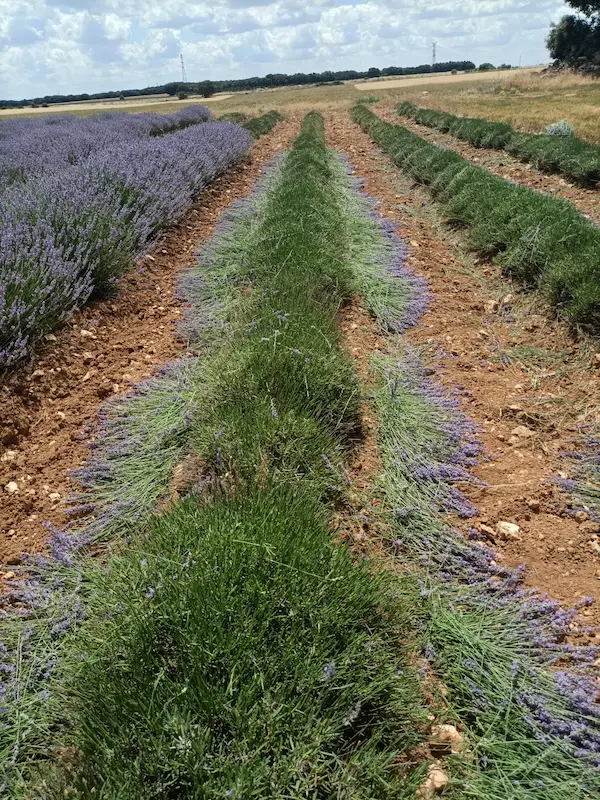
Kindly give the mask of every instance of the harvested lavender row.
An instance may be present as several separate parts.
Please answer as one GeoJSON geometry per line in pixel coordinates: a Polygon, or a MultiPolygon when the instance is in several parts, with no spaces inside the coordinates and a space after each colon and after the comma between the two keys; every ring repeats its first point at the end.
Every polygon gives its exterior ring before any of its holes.
{"type": "Polygon", "coordinates": [[[93,295],[101,295],[112,291],[118,279],[150,245],[162,228],[176,220],[207,185],[248,153],[252,140],[247,132],[232,123],[216,122],[191,126],[162,137],[147,136],[118,142],[90,155],[86,160],[55,175],[44,176],[7,190],[0,199],[0,366],[7,366],[26,356],[39,339],[62,322],[93,295]]]}
{"type": "Polygon", "coordinates": [[[471,247],[495,259],[505,272],[514,276],[528,286],[542,292],[571,323],[594,333],[600,321],[600,285],[598,265],[598,253],[600,246],[600,229],[564,200],[513,183],[470,163],[455,152],[430,143],[402,126],[386,123],[361,103],[350,112],[352,117],[390,157],[394,163],[431,188],[433,195],[442,202],[448,222],[466,226],[471,247]]]}
{"type": "MultiPolygon", "coordinates": [[[[213,330],[223,337],[238,298],[235,290],[235,264],[245,246],[250,254],[258,217],[281,164],[282,156],[266,167],[250,198],[234,202],[219,223],[208,246],[198,251],[198,263],[180,278],[179,297],[191,305],[181,332],[193,348],[188,357],[163,367],[157,375],[132,388],[125,398],[106,402],[99,412],[100,423],[88,463],[74,473],[83,491],[69,501],[74,521],[66,531],[49,527],[48,556],[26,556],[16,578],[9,582],[3,606],[4,641],[0,643],[0,757],[7,775],[16,762],[22,745],[43,734],[61,714],[61,698],[48,689],[59,674],[64,638],[86,617],[87,595],[85,580],[86,558],[92,544],[121,541],[149,519],[160,503],[167,499],[173,468],[187,456],[191,426],[199,404],[211,402],[205,387],[204,374],[207,350],[217,346],[213,330]],[[34,727],[21,727],[22,715],[37,721],[34,727]]],[[[6,774],[0,790],[6,786],[6,774]]]]}
{"type": "Polygon", "coordinates": [[[55,174],[84,160],[94,153],[117,144],[169,133],[210,119],[210,110],[205,106],[193,104],[170,114],[161,114],[152,112],[133,114],[125,112],[103,112],[86,117],[79,117],[71,114],[51,115],[34,118],[10,119],[0,121],[0,194],[13,183],[21,183],[33,177],[45,174],[55,174]]]}
{"type": "MultiPolygon", "coordinates": [[[[399,358],[380,358],[372,363],[377,387],[373,399],[384,466],[384,489],[394,515],[389,522],[389,553],[420,577],[422,602],[421,619],[425,654],[447,687],[450,710],[467,729],[476,761],[456,770],[455,780],[463,798],[505,797],[507,785],[514,800],[585,798],[600,788],[600,710],[596,704],[598,647],[566,643],[566,637],[572,633],[578,609],[563,610],[558,603],[523,585],[523,568],[515,570],[499,566],[495,552],[474,528],[470,540],[445,523],[440,513],[449,511],[465,518],[477,513],[454,484],[471,480],[468,470],[474,464],[479,451],[473,423],[460,411],[458,397],[449,395],[428,375],[415,351],[402,347],[399,358]]],[[[421,291],[411,280],[409,291],[421,291]]]]}
{"type": "Polygon", "coordinates": [[[366,306],[385,330],[400,333],[415,324],[428,305],[429,293],[426,280],[406,265],[407,246],[396,234],[394,224],[377,213],[377,202],[363,191],[363,181],[354,175],[354,168],[345,156],[340,155],[333,165],[337,169],[340,188],[340,203],[343,207],[347,223],[347,234],[357,292],[366,306]]]}

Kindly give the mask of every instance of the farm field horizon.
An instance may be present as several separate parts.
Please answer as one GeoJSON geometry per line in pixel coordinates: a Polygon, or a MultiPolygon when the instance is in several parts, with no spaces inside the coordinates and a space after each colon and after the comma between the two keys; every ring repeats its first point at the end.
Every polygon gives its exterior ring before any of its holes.
{"type": "Polygon", "coordinates": [[[357,85],[292,87],[178,101],[120,102],[52,115],[0,115],[0,393],[0,552],[3,612],[0,658],[0,792],[11,798],[337,798],[588,800],[600,791],[600,604],[595,600],[600,584],[600,140],[596,125],[600,85],[588,78],[527,68],[510,72],[373,80],[357,85]],[[571,136],[548,136],[546,127],[565,119],[573,125],[571,136]]]}

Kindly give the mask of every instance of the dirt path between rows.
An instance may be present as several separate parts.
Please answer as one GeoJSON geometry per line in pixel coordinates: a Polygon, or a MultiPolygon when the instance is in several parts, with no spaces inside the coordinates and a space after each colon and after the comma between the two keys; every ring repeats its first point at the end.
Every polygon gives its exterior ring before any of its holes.
{"type": "MultiPolygon", "coordinates": [[[[599,526],[586,519],[576,520],[570,514],[566,497],[549,480],[566,469],[561,450],[572,449],[571,441],[582,422],[600,422],[599,398],[600,372],[590,350],[572,341],[563,325],[549,318],[536,295],[520,293],[492,267],[474,262],[443,225],[427,193],[402,174],[344,112],[325,114],[328,145],[348,154],[367,192],[380,202],[380,214],[399,223],[398,231],[410,245],[409,263],[428,278],[435,298],[418,326],[407,334],[407,339],[424,348],[440,380],[451,390],[459,390],[465,411],[479,426],[485,455],[472,473],[487,485],[461,487],[481,512],[474,520],[454,520],[466,534],[470,527],[494,529],[497,521],[515,522],[520,528],[520,540],[503,541],[496,535],[494,544],[503,563],[513,566],[523,563],[527,566],[526,582],[568,605],[584,596],[595,595],[600,587],[600,560],[593,552],[591,543],[598,540],[599,526]]],[[[589,621],[600,621],[600,603],[582,612],[589,621]]]]}
{"type": "Polygon", "coordinates": [[[66,498],[76,489],[67,472],[84,463],[101,401],[124,394],[136,383],[153,373],[155,368],[176,357],[185,349],[175,332],[182,308],[175,295],[175,282],[180,269],[193,263],[195,250],[210,237],[219,218],[230,202],[249,195],[266,161],[289,145],[299,131],[298,120],[291,118],[255,144],[250,159],[223,175],[208,188],[179,222],[164,233],[151,254],[121,280],[115,298],[91,305],[75,315],[68,327],[51,336],[30,365],[7,374],[0,386],[1,419],[0,431],[0,561],[6,564],[18,563],[22,552],[38,552],[44,548],[47,521],[60,527],[66,524],[66,498]]]}
{"type": "Polygon", "coordinates": [[[388,102],[374,105],[373,109],[385,121],[395,124],[400,124],[430,142],[450,148],[469,161],[499,176],[547,194],[553,195],[569,201],[588,218],[600,225],[600,192],[593,188],[584,188],[573,184],[561,175],[544,173],[504,151],[490,148],[478,148],[453,136],[419,124],[406,117],[399,117],[396,112],[396,106],[388,102]]]}

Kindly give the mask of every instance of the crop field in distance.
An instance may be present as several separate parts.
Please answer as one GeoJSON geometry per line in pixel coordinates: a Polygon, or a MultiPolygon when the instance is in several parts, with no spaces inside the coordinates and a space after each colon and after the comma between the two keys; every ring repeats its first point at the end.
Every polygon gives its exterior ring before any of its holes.
{"type": "Polygon", "coordinates": [[[600,84],[587,77],[527,69],[413,76],[173,99],[166,95],[0,112],[0,796],[13,799],[190,800],[590,800],[600,795],[600,375],[600,84]]]}

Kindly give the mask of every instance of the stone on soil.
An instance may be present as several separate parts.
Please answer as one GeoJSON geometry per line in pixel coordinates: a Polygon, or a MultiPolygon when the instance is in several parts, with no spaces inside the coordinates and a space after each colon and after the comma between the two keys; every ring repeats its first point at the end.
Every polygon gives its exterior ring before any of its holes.
{"type": "Polygon", "coordinates": [[[506,521],[499,521],[496,525],[496,532],[501,539],[508,540],[521,540],[520,527],[516,524],[506,521]]]}
{"type": "Polygon", "coordinates": [[[453,753],[459,753],[464,747],[464,736],[459,732],[455,726],[448,724],[440,724],[432,728],[432,737],[435,742],[443,745],[447,745],[449,750],[453,753]]]}
{"type": "Polygon", "coordinates": [[[418,800],[432,800],[434,796],[443,792],[449,781],[448,777],[438,762],[436,764],[429,765],[427,777],[421,785],[417,793],[418,800]]]}

